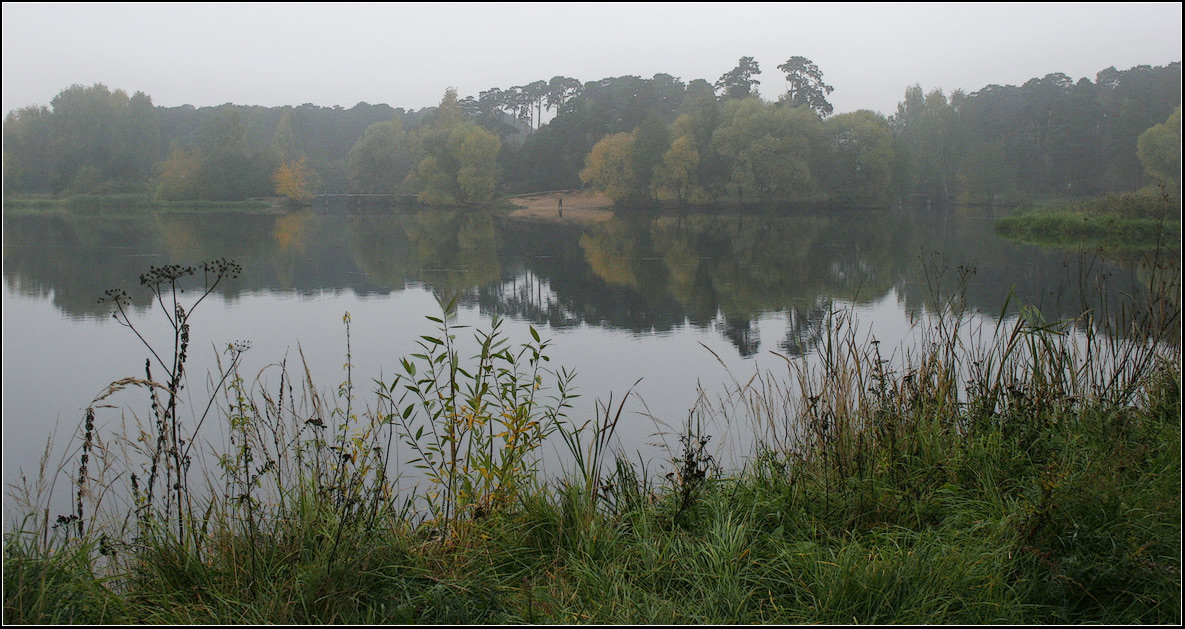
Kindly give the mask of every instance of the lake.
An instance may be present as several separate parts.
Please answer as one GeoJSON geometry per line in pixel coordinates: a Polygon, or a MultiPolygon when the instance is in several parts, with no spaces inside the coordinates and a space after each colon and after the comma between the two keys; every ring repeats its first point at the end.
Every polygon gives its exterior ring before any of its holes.
{"type": "MultiPolygon", "coordinates": [[[[291,370],[305,356],[314,382],[331,397],[346,377],[347,336],[343,316],[350,313],[349,356],[358,404],[374,406],[373,380],[389,381],[421,336],[435,332],[440,301],[457,300],[459,324],[482,328],[496,315],[506,319],[505,329],[516,344],[530,340],[530,325],[552,341],[551,364],[577,371],[574,420],[591,417],[595,400],[620,399],[638,379],[618,433],[622,446],[641,460],[663,462],[697,397],[697,383],[711,394],[729,378],[785,365],[782,356],[812,356],[817,328],[834,308],[850,308],[869,337],[897,349],[908,339],[912,323],[935,309],[936,293],[952,295],[964,275],[961,303],[990,323],[1001,315],[1004,303],[1036,305],[1049,320],[1082,312],[1081,292],[1101,282],[1108,302],[1136,289],[1139,274],[1127,267],[1086,255],[1011,243],[994,235],[990,210],[958,209],[947,212],[863,211],[660,216],[650,212],[589,226],[515,221],[480,211],[432,210],[356,215],[298,212],[284,215],[219,213],[5,214],[4,219],[4,473],[6,486],[35,473],[48,436],[56,430],[59,454],[94,397],[117,378],[143,375],[147,350],[99,299],[107,289],[124,288],[131,300],[131,320],[150,340],[171,344],[167,322],[137,278],[155,264],[193,265],[216,258],[233,259],[244,270],[193,311],[186,405],[204,407],[216,359],[230,342],[250,341],[241,373],[274,384],[279,376],[274,364],[286,359],[291,370]]],[[[148,413],[147,393],[130,389],[109,400],[120,408],[101,410],[98,427],[109,432],[148,413]]],[[[725,426],[709,426],[720,459],[746,438],[725,426]]]]}

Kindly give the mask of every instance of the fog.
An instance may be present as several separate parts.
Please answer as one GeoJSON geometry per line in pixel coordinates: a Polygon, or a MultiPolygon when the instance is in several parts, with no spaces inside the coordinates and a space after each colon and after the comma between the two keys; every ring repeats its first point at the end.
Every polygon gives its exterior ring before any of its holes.
{"type": "Polygon", "coordinates": [[[760,93],[771,100],[783,92],[786,84],[776,66],[795,54],[812,58],[835,90],[830,98],[837,114],[864,108],[892,114],[907,85],[973,91],[989,84],[1015,84],[1056,71],[1088,79],[1107,66],[1161,65],[1181,59],[1181,4],[980,5],[618,4],[318,4],[82,5],[3,3],[3,111],[35,104],[46,105],[68,85],[103,83],[110,88],[146,92],[158,106],[236,104],[270,106],[303,104],[351,106],[362,101],[415,109],[436,104],[447,87],[454,85],[462,96],[565,74],[585,82],[611,76],[667,73],[688,81],[701,77],[713,83],[743,56],[754,56],[762,67],[760,93]]]}

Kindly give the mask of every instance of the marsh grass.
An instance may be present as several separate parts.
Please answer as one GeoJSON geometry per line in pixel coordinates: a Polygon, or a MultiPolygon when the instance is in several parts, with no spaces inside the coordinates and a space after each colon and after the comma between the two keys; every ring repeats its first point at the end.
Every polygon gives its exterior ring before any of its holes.
{"type": "Polygon", "coordinates": [[[1099,248],[1114,252],[1136,251],[1149,252],[1166,249],[1180,251],[1180,234],[1181,204],[1179,195],[1164,189],[1155,192],[1151,191],[1109,195],[1101,198],[1042,208],[1002,218],[996,222],[995,230],[1000,236],[1025,243],[1074,249],[1083,248],[1099,248]]]}
{"type": "Polygon", "coordinates": [[[39,194],[17,195],[4,199],[4,210],[24,212],[59,212],[64,211],[83,214],[99,213],[104,214],[138,213],[158,211],[188,212],[265,210],[272,207],[271,202],[259,200],[225,201],[160,201],[147,194],[139,193],[115,193],[111,194],[83,194],[64,196],[39,194]]]}
{"type": "Polygon", "coordinates": [[[135,377],[115,382],[98,402],[126,389],[155,392],[145,427],[107,436],[80,423],[77,465],[65,465],[78,517],[53,524],[37,499],[26,500],[31,515],[5,536],[5,621],[20,623],[562,623],[1180,623],[1180,353],[1171,330],[1179,326],[1179,272],[1152,273],[1149,288],[1115,317],[1089,313],[1074,321],[1046,322],[1035,309],[990,321],[964,311],[958,287],[973,279],[973,269],[949,270],[937,258],[929,261],[932,313],[918,321],[912,344],[892,349],[872,337],[849,310],[834,310],[816,332],[816,358],[784,358],[784,367],[739,378],[727,373],[724,393],[702,396],[682,424],[664,476],[633,463],[612,439],[631,395],[601,404],[586,422],[566,417],[573,374],[547,365],[547,342],[537,334],[515,346],[496,323],[466,343],[447,306],[394,381],[377,383],[374,403],[357,401],[347,342],[346,379],[332,394],[319,394],[305,365],[275,364],[250,379],[241,374],[243,345],[232,346],[210,382],[210,400],[174,429],[167,399],[175,387],[135,377]],[[227,435],[215,469],[184,476],[184,447],[218,422],[227,435]],[[712,428],[745,425],[755,435],[738,467],[720,466],[712,428]],[[419,485],[401,491],[390,455],[401,442],[424,472],[419,485]],[[549,436],[570,454],[564,473],[545,479],[537,464],[540,446],[549,436]],[[156,465],[173,483],[169,494],[153,494],[129,478],[156,465]]]}

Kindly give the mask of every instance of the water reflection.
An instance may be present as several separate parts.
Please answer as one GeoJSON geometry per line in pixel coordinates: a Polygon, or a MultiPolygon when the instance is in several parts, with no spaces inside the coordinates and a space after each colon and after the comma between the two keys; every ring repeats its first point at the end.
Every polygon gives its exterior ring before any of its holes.
{"type": "Polygon", "coordinates": [[[219,291],[229,299],[257,292],[387,294],[415,285],[491,312],[562,328],[588,324],[638,332],[667,331],[680,326],[715,327],[746,357],[761,347],[753,322],[764,313],[788,313],[791,331],[776,345],[795,355],[808,351],[808,339],[833,298],[859,304],[880,301],[893,291],[910,315],[938,307],[943,296],[962,290],[966,307],[997,316],[1006,300],[1038,306],[1049,320],[1079,313],[1093,303],[1099,312],[1119,312],[1082,293],[1105,280],[1105,301],[1139,288],[1156,274],[1133,260],[1111,261],[1007,242],[993,235],[990,217],[874,212],[793,215],[695,215],[622,218],[584,229],[573,226],[511,222],[485,212],[457,209],[360,216],[334,216],[304,212],[281,215],[156,213],[110,216],[20,214],[4,217],[4,274],[10,289],[37,300],[52,295],[54,306],[70,317],[108,316],[96,299],[107,288],[125,287],[139,309],[148,306],[148,293],[136,289],[136,279],[150,264],[190,264],[223,256],[240,262],[245,274],[219,291]]]}

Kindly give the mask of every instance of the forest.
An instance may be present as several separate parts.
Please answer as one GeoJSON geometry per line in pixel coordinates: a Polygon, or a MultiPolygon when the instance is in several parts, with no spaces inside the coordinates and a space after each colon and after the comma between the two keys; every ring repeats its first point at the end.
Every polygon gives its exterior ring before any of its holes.
{"type": "Polygon", "coordinates": [[[1163,183],[1175,191],[1179,162],[1180,63],[1098,71],[1094,80],[1054,73],[1016,85],[988,85],[972,93],[908,86],[891,116],[865,110],[834,115],[821,69],[806,57],[791,57],[766,84],[772,100],[759,94],[761,70],[753,57],[742,57],[735,68],[714,82],[668,75],[611,77],[587,82],[564,76],[462,97],[449,88],[438,106],[411,111],[386,105],[263,107],[242,105],[158,107],[142,91],[132,94],[100,84],[68,86],[46,106],[30,106],[7,113],[4,125],[4,195],[146,195],[157,201],[229,201],[283,195],[299,202],[322,193],[412,194],[424,205],[482,205],[503,194],[595,186],[621,207],[664,201],[684,205],[761,203],[782,207],[883,207],[897,203],[1011,204],[1031,198],[1098,196],[1163,183]]]}

